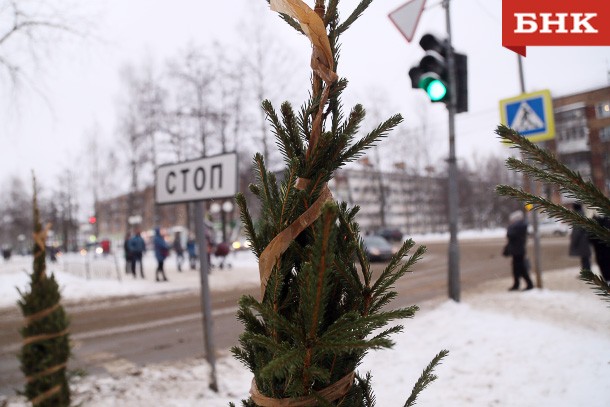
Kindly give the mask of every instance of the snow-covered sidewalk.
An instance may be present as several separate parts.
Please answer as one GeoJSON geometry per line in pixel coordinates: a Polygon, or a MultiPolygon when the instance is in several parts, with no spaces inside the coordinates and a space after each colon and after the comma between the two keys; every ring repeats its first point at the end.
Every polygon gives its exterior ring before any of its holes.
{"type": "MultiPolygon", "coordinates": [[[[156,262],[152,253],[147,253],[144,258],[144,279],[140,278],[139,273],[137,279],[125,274],[124,260],[120,258],[98,256],[87,260],[78,254],[70,254],[63,256],[56,262],[47,262],[47,274],[54,274],[61,289],[63,302],[67,303],[96,301],[111,298],[139,297],[149,295],[168,294],[182,292],[190,290],[198,292],[200,288],[200,274],[198,270],[190,270],[186,259],[182,265],[182,272],[178,272],[175,257],[171,256],[166,260],[164,268],[169,282],[155,282],[156,262]]],[[[212,259],[213,266],[209,278],[210,289],[215,292],[253,287],[260,283],[256,259],[252,253],[245,251],[233,252],[226,258],[226,266],[220,269],[217,259],[212,259]]],[[[32,260],[30,256],[14,256],[9,262],[0,262],[0,308],[13,307],[19,298],[17,288],[22,291],[27,289],[32,268],[32,260]]]]}
{"type": "MultiPolygon", "coordinates": [[[[370,352],[359,371],[371,370],[378,407],[402,406],[421,371],[439,350],[448,349],[450,354],[436,372],[439,378],[419,397],[418,406],[458,406],[571,407],[575,406],[600,407],[610,405],[610,309],[578,278],[576,268],[544,273],[545,289],[526,292],[506,292],[510,278],[482,284],[476,292],[463,292],[461,304],[439,299],[420,304],[421,310],[412,320],[404,321],[405,332],[395,337],[396,345],[392,350],[370,352]]],[[[193,359],[129,369],[111,374],[79,378],[72,386],[74,403],[86,406],[227,406],[228,402],[247,397],[252,375],[223,349],[218,360],[216,371],[221,392],[215,393],[208,389],[209,371],[204,359],[193,359]]],[[[166,292],[171,287],[198,290],[198,273],[169,271],[170,283],[154,283],[153,268],[149,269],[146,281],[124,278],[122,282],[89,280],[56,271],[67,301],[76,300],[88,290],[85,286],[91,284],[97,295],[142,295],[166,292]]],[[[213,290],[257,284],[258,273],[248,254],[238,254],[232,270],[213,270],[210,280],[213,290]]],[[[15,286],[17,271],[9,272],[0,265],[0,306],[4,307],[17,300],[6,285],[15,286]]],[[[12,396],[6,406],[25,406],[24,400],[12,396]]]]}

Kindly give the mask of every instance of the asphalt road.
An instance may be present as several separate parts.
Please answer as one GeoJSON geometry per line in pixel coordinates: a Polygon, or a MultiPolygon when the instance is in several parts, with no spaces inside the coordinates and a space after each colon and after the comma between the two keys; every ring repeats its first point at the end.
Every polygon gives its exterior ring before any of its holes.
{"type": "MultiPolygon", "coordinates": [[[[71,319],[71,335],[74,345],[70,369],[82,369],[91,374],[105,372],[124,372],[145,364],[169,361],[204,355],[203,334],[200,298],[198,294],[189,293],[169,296],[116,300],[84,305],[75,304],[66,307],[71,319]]],[[[426,243],[427,252],[409,275],[399,281],[396,288],[400,294],[394,303],[395,307],[412,305],[430,299],[447,297],[447,243],[426,243]]],[[[500,255],[504,239],[491,238],[487,240],[460,240],[460,282],[462,291],[477,290],[478,285],[491,279],[506,278],[510,276],[510,260],[500,255]]],[[[23,378],[16,355],[20,347],[20,338],[18,332],[22,319],[18,310],[14,308],[0,311],[0,394],[13,394],[15,389],[23,387],[23,378]]],[[[250,292],[236,291],[212,294],[213,333],[217,354],[226,354],[228,349],[236,343],[243,328],[235,318],[238,298],[246,293],[258,296],[258,289],[250,292]]],[[[567,256],[568,238],[541,238],[542,280],[544,284],[544,271],[578,266],[578,259],[567,256]]],[[[383,270],[384,264],[375,264],[373,268],[377,271],[383,270]]]]}

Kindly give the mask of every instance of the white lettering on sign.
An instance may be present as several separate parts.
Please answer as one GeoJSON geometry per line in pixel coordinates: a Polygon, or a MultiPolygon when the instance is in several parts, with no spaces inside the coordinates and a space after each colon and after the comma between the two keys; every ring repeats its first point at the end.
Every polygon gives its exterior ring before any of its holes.
{"type": "Polygon", "coordinates": [[[186,202],[220,198],[226,198],[234,196],[237,191],[237,160],[235,152],[216,156],[203,158],[196,160],[161,166],[156,170],[156,203],[162,204],[167,203],[186,202]]]}
{"type": "Polygon", "coordinates": [[[538,14],[534,13],[514,13],[516,20],[516,28],[513,32],[519,34],[540,33],[544,34],[561,33],[577,33],[592,34],[599,32],[590,22],[591,19],[597,16],[597,13],[542,13],[538,14]],[[571,23],[569,31],[568,28],[568,23],[571,23]]]}

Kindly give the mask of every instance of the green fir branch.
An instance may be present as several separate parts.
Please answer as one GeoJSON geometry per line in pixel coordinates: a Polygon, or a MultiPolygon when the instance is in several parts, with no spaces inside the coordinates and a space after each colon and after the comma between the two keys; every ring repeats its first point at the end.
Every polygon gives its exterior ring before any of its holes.
{"type": "Polygon", "coordinates": [[[307,341],[314,341],[318,337],[320,324],[324,317],[329,288],[328,280],[332,271],[332,265],[334,261],[334,245],[336,230],[333,226],[335,222],[337,214],[337,207],[333,204],[327,204],[323,207],[320,219],[317,221],[316,232],[317,239],[314,243],[312,255],[312,271],[313,275],[306,280],[310,283],[304,286],[306,291],[303,291],[303,297],[311,300],[312,307],[303,316],[308,328],[307,341]]]}
{"type": "Polygon", "coordinates": [[[280,147],[286,150],[286,156],[291,159],[295,158],[299,159],[299,165],[304,156],[306,150],[299,132],[299,122],[298,118],[293,110],[291,105],[287,102],[286,102],[281,105],[282,120],[286,131],[286,137],[281,140],[281,144],[285,144],[285,147],[280,147]]]}
{"type": "Polygon", "coordinates": [[[571,197],[577,198],[584,204],[593,209],[597,209],[607,216],[610,216],[610,202],[600,190],[596,188],[594,184],[583,180],[579,173],[572,170],[565,165],[558,161],[554,155],[548,151],[537,146],[526,138],[521,136],[517,131],[502,125],[497,128],[496,133],[504,141],[513,143],[524,155],[524,160],[510,159],[510,165],[514,166],[517,171],[521,172],[526,171],[540,181],[545,182],[551,182],[557,185],[564,191],[569,193],[571,197]],[[534,164],[538,166],[539,170],[536,170],[534,164]],[[532,165],[527,161],[532,161],[532,165]],[[520,161],[520,165],[516,163],[520,161]]]}
{"type": "MultiPolygon", "coordinates": [[[[289,16],[283,13],[279,13],[281,19],[285,21],[288,25],[295,29],[295,30],[301,34],[305,35],[300,25],[296,20],[289,16]]],[[[265,0],[266,1],[270,6],[270,0],[265,0]]]]}
{"type": "Polygon", "coordinates": [[[257,311],[266,322],[268,327],[276,331],[280,331],[295,340],[304,341],[304,339],[300,329],[282,315],[278,313],[268,305],[259,302],[251,296],[244,296],[240,301],[240,306],[252,308],[257,311]]]}
{"type": "Polygon", "coordinates": [[[286,173],[285,180],[282,184],[281,191],[281,205],[279,223],[282,227],[288,226],[288,222],[291,218],[292,209],[294,206],[295,194],[298,165],[298,160],[294,159],[290,164],[286,173]]]}
{"type": "Polygon", "coordinates": [[[346,20],[337,27],[336,32],[340,34],[346,31],[362,14],[366,10],[373,0],[362,0],[346,20]]]}
{"type": "Polygon", "coordinates": [[[362,393],[363,407],[374,407],[376,403],[376,399],[372,391],[371,380],[371,376],[370,372],[367,372],[364,379],[357,375],[356,376],[356,384],[361,393],[362,393]]]}
{"type": "Polygon", "coordinates": [[[413,388],[412,392],[410,396],[405,403],[404,407],[410,407],[415,406],[418,395],[431,383],[437,379],[437,376],[433,374],[435,367],[440,363],[443,358],[447,356],[449,352],[447,350],[443,350],[433,358],[433,359],[430,363],[425,369],[413,388]]]}
{"type": "Polygon", "coordinates": [[[394,272],[402,260],[408,252],[415,244],[412,239],[409,239],[404,242],[399,250],[394,254],[386,267],[372,287],[373,292],[377,294],[382,293],[403,275],[408,271],[410,267],[422,257],[426,250],[425,246],[418,248],[414,255],[407,261],[407,266],[400,268],[398,273],[394,272]]]}
{"type": "Polygon", "coordinates": [[[272,360],[260,370],[259,374],[262,379],[266,380],[279,379],[283,379],[287,376],[298,371],[303,362],[302,356],[303,350],[299,348],[286,348],[276,352],[272,360]]]}
{"type": "Polygon", "coordinates": [[[253,221],[250,213],[247,207],[246,199],[243,193],[237,193],[235,200],[240,210],[240,216],[241,222],[244,227],[244,232],[246,237],[251,244],[251,248],[258,259],[263,249],[257,236],[253,221]]]}
{"type": "Polygon", "coordinates": [[[338,135],[342,138],[346,138],[348,142],[351,142],[356,134],[360,128],[360,126],[364,119],[366,114],[364,109],[362,105],[358,104],[351,109],[348,119],[344,123],[338,130],[338,135]]]}
{"type": "Polygon", "coordinates": [[[346,162],[351,162],[361,157],[367,149],[371,148],[380,139],[385,136],[403,121],[402,115],[398,114],[386,120],[347,150],[341,157],[341,161],[346,162]]]}
{"type": "Polygon", "coordinates": [[[329,0],[329,1],[324,18],[324,22],[325,26],[327,26],[333,21],[339,20],[338,19],[339,15],[338,14],[338,0],[329,0]]]}
{"type": "Polygon", "coordinates": [[[524,191],[520,189],[505,185],[500,185],[496,187],[497,193],[503,196],[511,197],[524,203],[533,205],[534,209],[547,213],[550,217],[561,221],[571,225],[576,225],[585,229],[590,233],[599,237],[603,240],[610,242],[610,230],[601,226],[594,220],[583,216],[573,211],[568,209],[561,205],[556,204],[547,199],[524,191]]]}
{"type": "Polygon", "coordinates": [[[581,270],[579,278],[583,281],[592,286],[592,288],[595,292],[599,296],[606,302],[610,302],[610,286],[603,278],[589,270],[581,270]]]}

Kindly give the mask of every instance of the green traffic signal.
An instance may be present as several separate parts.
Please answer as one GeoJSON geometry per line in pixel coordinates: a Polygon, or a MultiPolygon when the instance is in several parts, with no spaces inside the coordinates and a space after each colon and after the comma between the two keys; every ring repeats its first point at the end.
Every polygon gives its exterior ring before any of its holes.
{"type": "Polygon", "coordinates": [[[419,79],[418,83],[418,87],[426,91],[428,96],[432,102],[439,102],[444,101],[447,96],[448,92],[447,84],[439,78],[435,73],[429,73],[424,75],[419,79]]]}
{"type": "Polygon", "coordinates": [[[442,101],[446,96],[448,91],[447,87],[445,83],[438,79],[433,79],[427,86],[425,90],[432,102],[442,101]]]}

